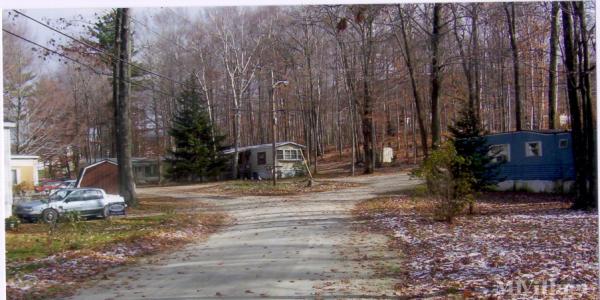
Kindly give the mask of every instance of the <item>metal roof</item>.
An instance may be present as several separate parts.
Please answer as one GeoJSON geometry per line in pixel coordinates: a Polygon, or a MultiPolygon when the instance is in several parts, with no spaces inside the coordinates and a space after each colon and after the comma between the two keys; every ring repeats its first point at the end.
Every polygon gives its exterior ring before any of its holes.
{"type": "MultiPolygon", "coordinates": [[[[240,147],[238,148],[238,152],[246,151],[247,150],[263,148],[268,148],[272,147],[272,143],[267,143],[269,144],[263,144],[255,145],[240,147]]],[[[276,147],[278,147],[291,144],[301,148],[306,148],[306,146],[293,142],[287,141],[289,142],[280,142],[276,143],[276,147]]],[[[223,151],[221,152],[224,154],[229,154],[234,152],[236,148],[230,148],[223,151]]]]}

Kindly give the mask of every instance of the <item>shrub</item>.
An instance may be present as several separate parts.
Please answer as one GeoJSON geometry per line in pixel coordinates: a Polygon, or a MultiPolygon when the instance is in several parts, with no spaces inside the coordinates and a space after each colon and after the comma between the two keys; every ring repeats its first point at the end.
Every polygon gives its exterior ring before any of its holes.
{"type": "MultiPolygon", "coordinates": [[[[458,154],[466,159],[462,169],[473,177],[472,189],[476,191],[481,191],[487,189],[493,189],[497,183],[503,180],[499,176],[500,167],[503,162],[495,162],[492,157],[488,154],[489,148],[486,138],[484,137],[487,133],[482,126],[479,118],[473,110],[468,108],[460,112],[460,116],[454,126],[449,126],[449,130],[451,134],[450,140],[452,141],[458,154]]],[[[469,204],[469,213],[472,214],[474,209],[474,201],[469,204]]]]}
{"type": "Polygon", "coordinates": [[[5,219],[5,228],[8,230],[17,230],[21,222],[19,218],[15,216],[12,216],[5,219]]]}
{"type": "Polygon", "coordinates": [[[23,181],[18,184],[14,185],[13,186],[13,194],[18,195],[22,195],[26,193],[34,190],[34,187],[32,183],[25,181],[23,181]]]}
{"type": "Polygon", "coordinates": [[[452,142],[446,142],[437,149],[433,151],[427,159],[415,170],[413,174],[425,180],[429,196],[435,203],[434,216],[436,219],[451,222],[455,216],[462,212],[466,205],[473,203],[474,199],[473,194],[473,186],[475,179],[470,171],[468,171],[468,160],[458,154],[452,142]]]}

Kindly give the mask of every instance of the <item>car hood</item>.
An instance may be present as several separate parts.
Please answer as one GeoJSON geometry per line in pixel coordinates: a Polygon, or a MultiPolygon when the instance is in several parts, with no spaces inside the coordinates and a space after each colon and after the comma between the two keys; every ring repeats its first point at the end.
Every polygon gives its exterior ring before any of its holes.
{"type": "Polygon", "coordinates": [[[122,196],[111,194],[106,194],[106,198],[105,198],[108,203],[125,203],[124,199],[122,196]]]}

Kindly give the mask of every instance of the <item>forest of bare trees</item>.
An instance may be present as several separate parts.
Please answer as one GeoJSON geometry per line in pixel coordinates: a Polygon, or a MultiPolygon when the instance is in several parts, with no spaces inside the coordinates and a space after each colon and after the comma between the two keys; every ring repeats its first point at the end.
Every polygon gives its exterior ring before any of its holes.
{"type": "MultiPolygon", "coordinates": [[[[327,152],[357,162],[357,172],[373,173],[382,146],[394,146],[398,161],[416,162],[447,138],[447,129],[464,107],[474,108],[486,131],[573,129],[575,140],[586,146],[575,151],[595,149],[595,67],[594,2],[528,2],[524,3],[492,3],[210,8],[189,10],[180,8],[132,9],[131,26],[133,33],[131,102],[132,156],[158,158],[173,146],[168,131],[175,109],[175,98],[192,73],[197,80],[212,123],[227,138],[226,144],[236,147],[271,142],[271,97],[275,97],[279,141],[294,141],[307,145],[307,160],[317,174],[320,159],[327,152]],[[290,83],[273,94],[272,83],[280,79],[290,83]]],[[[47,23],[52,27],[64,30],[86,23],[86,33],[76,36],[94,49],[68,38],[48,41],[43,49],[5,32],[3,36],[4,53],[5,117],[17,123],[15,142],[15,153],[40,154],[53,169],[75,177],[80,162],[116,155],[111,90],[111,67],[104,52],[108,42],[102,39],[111,34],[112,9],[96,19],[79,22],[58,19],[47,23]],[[44,60],[59,60],[56,67],[43,69],[44,60]]],[[[26,38],[31,35],[31,28],[50,30],[15,12],[5,13],[4,29],[26,38]]],[[[586,156],[579,164],[589,163],[594,158],[586,156]]]]}

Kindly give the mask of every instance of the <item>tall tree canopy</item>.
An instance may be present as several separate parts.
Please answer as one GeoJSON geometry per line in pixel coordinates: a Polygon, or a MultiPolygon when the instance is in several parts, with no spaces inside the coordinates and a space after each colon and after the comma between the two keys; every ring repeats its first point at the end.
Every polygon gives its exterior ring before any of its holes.
{"type": "Polygon", "coordinates": [[[177,111],[173,121],[173,125],[169,133],[174,138],[174,149],[169,152],[170,156],[167,158],[168,168],[168,176],[174,180],[196,181],[219,175],[223,171],[226,164],[226,159],[220,152],[222,147],[220,145],[224,138],[221,134],[213,136],[213,130],[205,106],[201,105],[201,95],[194,76],[190,80],[186,81],[187,87],[180,95],[177,100],[177,111]]]}

